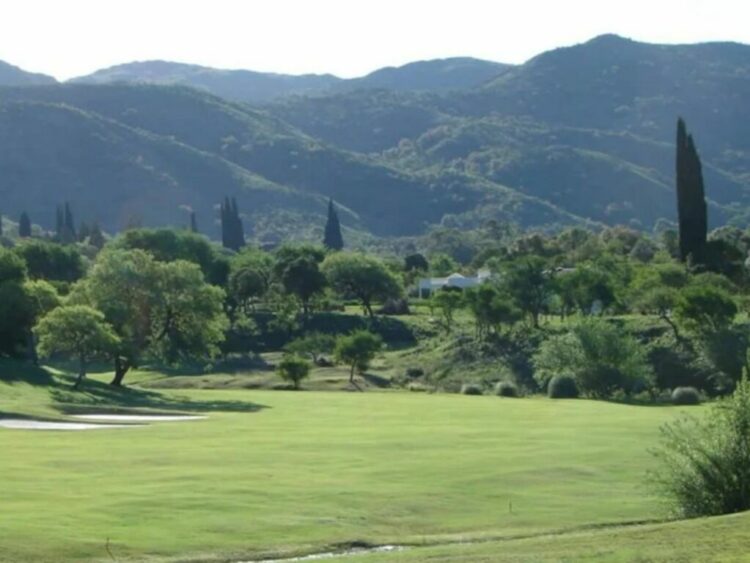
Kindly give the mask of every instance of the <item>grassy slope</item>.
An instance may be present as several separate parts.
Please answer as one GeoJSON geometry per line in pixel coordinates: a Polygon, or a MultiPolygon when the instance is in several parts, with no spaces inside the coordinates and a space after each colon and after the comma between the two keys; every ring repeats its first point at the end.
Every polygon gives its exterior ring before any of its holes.
{"type": "Polygon", "coordinates": [[[76,433],[0,431],[0,451],[13,453],[0,459],[0,481],[3,485],[3,510],[0,516],[0,558],[10,561],[95,560],[108,557],[103,546],[109,537],[117,558],[154,559],[184,556],[241,558],[260,553],[316,551],[328,545],[357,540],[379,543],[436,541],[454,537],[505,537],[588,525],[658,518],[663,513],[641,485],[658,425],[678,413],[676,409],[635,407],[585,401],[562,402],[398,393],[297,393],[249,391],[184,391],[150,395],[137,391],[110,396],[93,381],[80,398],[60,389],[16,383],[0,384],[0,412],[53,412],[62,403],[166,407],[208,412],[209,421],[76,433]]]}

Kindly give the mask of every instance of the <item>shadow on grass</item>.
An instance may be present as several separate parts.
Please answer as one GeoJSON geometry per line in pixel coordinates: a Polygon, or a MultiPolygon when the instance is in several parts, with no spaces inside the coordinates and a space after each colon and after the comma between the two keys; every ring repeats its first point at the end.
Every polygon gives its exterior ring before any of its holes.
{"type": "Polygon", "coordinates": [[[53,376],[50,372],[43,368],[24,361],[8,359],[5,359],[0,362],[0,382],[11,383],[24,383],[36,386],[49,386],[54,385],[55,381],[53,376]]]}
{"type": "MultiPolygon", "coordinates": [[[[67,413],[97,410],[101,412],[106,411],[143,409],[164,411],[197,412],[221,411],[228,412],[255,412],[269,407],[248,401],[234,400],[204,400],[165,394],[154,391],[124,387],[118,388],[96,381],[86,379],[78,391],[72,389],[72,385],[57,385],[50,388],[50,396],[58,409],[67,413]]],[[[72,383],[73,377],[64,377],[72,383]]]]}

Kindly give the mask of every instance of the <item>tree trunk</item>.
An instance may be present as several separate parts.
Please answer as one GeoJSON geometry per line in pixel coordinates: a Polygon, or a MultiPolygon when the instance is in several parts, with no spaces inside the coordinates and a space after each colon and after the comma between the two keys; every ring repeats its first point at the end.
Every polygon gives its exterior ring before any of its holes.
{"type": "Polygon", "coordinates": [[[29,358],[33,365],[37,366],[39,362],[38,357],[36,350],[36,338],[33,331],[29,331],[27,339],[28,353],[29,358]]]}
{"type": "Polygon", "coordinates": [[[351,366],[350,373],[350,375],[349,382],[352,383],[354,382],[354,378],[355,366],[353,363],[351,366]]]}
{"type": "Polygon", "coordinates": [[[74,390],[78,390],[86,374],[86,368],[87,366],[85,354],[80,354],[79,359],[79,371],[78,376],[73,387],[74,390]]]}
{"type": "Polygon", "coordinates": [[[126,359],[119,357],[115,357],[115,373],[110,385],[118,387],[122,386],[122,382],[126,374],[129,370],[131,366],[130,362],[126,359]]]}

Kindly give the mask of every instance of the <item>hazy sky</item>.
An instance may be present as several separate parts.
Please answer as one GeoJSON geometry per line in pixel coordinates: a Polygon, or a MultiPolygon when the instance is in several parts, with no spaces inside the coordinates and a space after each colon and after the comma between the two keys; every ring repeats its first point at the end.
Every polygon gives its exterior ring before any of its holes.
{"type": "Polygon", "coordinates": [[[750,0],[470,0],[34,0],[4,0],[0,22],[0,59],[25,68],[64,79],[111,65],[135,60],[164,59],[225,68],[238,68],[289,73],[330,72],[344,77],[359,76],[382,66],[397,65],[420,59],[465,55],[517,64],[549,48],[581,42],[601,33],[612,32],[639,40],[668,43],[726,40],[750,43],[750,0]]]}

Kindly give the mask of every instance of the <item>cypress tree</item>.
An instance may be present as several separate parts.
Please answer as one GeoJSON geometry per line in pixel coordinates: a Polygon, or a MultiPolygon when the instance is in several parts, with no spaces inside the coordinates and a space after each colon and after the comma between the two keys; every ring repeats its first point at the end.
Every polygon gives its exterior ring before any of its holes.
{"type": "Polygon", "coordinates": [[[106,242],[104,236],[98,223],[94,223],[91,228],[89,238],[89,243],[93,246],[100,249],[104,246],[105,242],[106,242]]]}
{"type": "Polygon", "coordinates": [[[232,212],[233,234],[234,249],[238,250],[245,245],[245,236],[243,223],[239,213],[237,203],[235,198],[232,198],[232,212]]]}
{"type": "Polygon", "coordinates": [[[326,221],[323,243],[325,247],[331,250],[338,251],[342,250],[344,248],[344,244],[339,219],[332,199],[329,199],[327,223],[326,221]]]}
{"type": "Polygon", "coordinates": [[[3,235],[3,220],[1,212],[0,214],[0,237],[4,236],[3,235]]]}
{"type": "Polygon", "coordinates": [[[62,240],[64,228],[64,214],[62,205],[57,205],[56,212],[56,221],[55,232],[57,236],[58,241],[62,240]]]}
{"type": "Polygon", "coordinates": [[[689,256],[694,260],[699,260],[707,238],[707,209],[701,163],[692,135],[688,134],[684,120],[679,117],[677,125],[676,168],[676,182],[679,234],[679,247],[681,260],[686,262],[689,256]]]}
{"type": "Polygon", "coordinates": [[[31,222],[29,217],[27,213],[23,211],[20,217],[19,222],[19,236],[23,238],[31,237],[32,233],[31,222]]]}
{"type": "Polygon", "coordinates": [[[243,247],[245,243],[244,230],[243,224],[239,214],[237,203],[235,198],[230,199],[226,196],[224,202],[221,206],[222,245],[226,248],[234,250],[238,250],[243,247]]]}
{"type": "Polygon", "coordinates": [[[67,237],[69,237],[71,241],[76,239],[76,231],[75,224],[72,212],[69,203],[65,201],[64,208],[64,225],[67,237]]]}
{"type": "Polygon", "coordinates": [[[198,228],[197,223],[196,213],[193,211],[191,211],[190,216],[190,231],[193,233],[197,233],[199,232],[198,228]]]}

